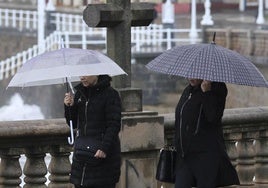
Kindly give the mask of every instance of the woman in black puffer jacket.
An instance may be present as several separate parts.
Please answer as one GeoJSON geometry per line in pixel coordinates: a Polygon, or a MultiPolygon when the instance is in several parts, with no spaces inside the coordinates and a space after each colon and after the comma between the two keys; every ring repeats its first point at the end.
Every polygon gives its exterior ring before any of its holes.
{"type": "Polygon", "coordinates": [[[121,101],[118,93],[110,84],[111,78],[107,75],[101,75],[99,76],[84,76],[80,78],[81,83],[75,87],[76,91],[74,98],[68,93],[65,94],[64,102],[65,106],[65,117],[68,125],[71,119],[73,123],[73,128],[77,128],[77,135],[76,139],[83,136],[90,137],[96,140],[101,140],[101,144],[96,152],[94,157],[102,161],[96,165],[92,165],[86,162],[78,160],[74,157],[73,158],[70,181],[74,184],[76,188],[114,188],[116,183],[119,182],[121,161],[120,152],[120,142],[118,134],[121,126],[121,101]]]}

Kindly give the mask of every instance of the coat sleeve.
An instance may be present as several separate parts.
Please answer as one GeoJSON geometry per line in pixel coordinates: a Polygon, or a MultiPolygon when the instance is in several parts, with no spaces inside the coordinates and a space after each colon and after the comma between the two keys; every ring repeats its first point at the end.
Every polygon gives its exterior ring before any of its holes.
{"type": "Polygon", "coordinates": [[[202,98],[203,110],[205,117],[209,123],[216,124],[220,122],[223,115],[227,93],[227,89],[225,84],[223,83],[218,83],[214,82],[213,84],[212,82],[212,87],[210,91],[204,92],[202,98]]]}
{"type": "Polygon", "coordinates": [[[107,97],[107,101],[105,107],[106,126],[106,130],[103,139],[103,148],[101,148],[103,151],[107,153],[111,147],[115,142],[118,138],[118,136],[121,126],[121,99],[117,91],[113,89],[109,92],[109,96],[107,97]]]}

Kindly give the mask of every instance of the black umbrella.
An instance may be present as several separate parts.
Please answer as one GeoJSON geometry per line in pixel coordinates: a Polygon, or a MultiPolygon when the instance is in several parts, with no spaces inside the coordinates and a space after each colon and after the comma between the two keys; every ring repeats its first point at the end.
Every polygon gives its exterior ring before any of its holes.
{"type": "Polygon", "coordinates": [[[250,60],[244,56],[236,52],[215,44],[215,33],[214,38],[212,43],[208,44],[194,44],[178,46],[171,49],[165,51],[147,64],[146,67],[151,70],[162,73],[170,75],[174,75],[181,76],[187,78],[193,78],[206,80],[219,82],[223,82],[242,85],[262,87],[268,87],[268,83],[262,74],[250,60]]]}

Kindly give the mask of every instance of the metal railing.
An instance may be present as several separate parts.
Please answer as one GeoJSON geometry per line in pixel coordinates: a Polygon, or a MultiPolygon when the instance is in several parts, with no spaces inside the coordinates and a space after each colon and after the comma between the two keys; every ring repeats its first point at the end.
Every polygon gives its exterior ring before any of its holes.
{"type": "Polygon", "coordinates": [[[1,27],[12,28],[16,28],[20,31],[27,29],[28,30],[36,30],[37,28],[37,26],[38,16],[36,11],[25,10],[7,9],[0,9],[0,25],[1,27]]]}

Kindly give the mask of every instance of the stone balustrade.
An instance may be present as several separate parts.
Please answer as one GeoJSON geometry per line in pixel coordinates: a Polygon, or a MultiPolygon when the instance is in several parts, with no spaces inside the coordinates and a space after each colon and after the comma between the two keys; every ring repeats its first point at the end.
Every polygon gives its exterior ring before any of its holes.
{"type": "MultiPolygon", "coordinates": [[[[73,186],[69,182],[69,175],[71,163],[70,158],[72,147],[68,145],[67,138],[69,135],[69,128],[66,124],[64,119],[54,119],[50,120],[21,121],[7,122],[0,122],[0,155],[1,159],[0,168],[0,187],[17,188],[21,187],[21,181],[24,181],[24,188],[70,188],[73,186]],[[22,153],[27,158],[25,163],[22,167],[20,163],[22,153]],[[47,166],[45,162],[45,156],[50,153],[51,159],[47,166]]],[[[159,115],[155,112],[129,112],[124,114],[122,121],[122,130],[120,134],[120,138],[122,143],[122,159],[121,178],[117,188],[134,187],[137,185],[140,188],[150,187],[155,188],[165,187],[166,188],[174,186],[155,181],[155,172],[159,154],[159,150],[163,145],[171,143],[174,130],[174,114],[167,114],[159,115]]],[[[255,107],[253,108],[226,109],[223,117],[224,133],[228,153],[231,159],[232,163],[237,169],[241,183],[238,187],[259,188],[268,187],[268,107],[255,107]]]]}
{"type": "MultiPolygon", "coordinates": [[[[69,176],[71,164],[70,156],[73,148],[68,144],[69,128],[64,119],[54,119],[50,120],[15,121],[5,122],[0,122],[0,156],[1,160],[0,167],[0,188],[17,188],[21,187],[28,188],[74,188],[69,182],[69,176]],[[21,164],[22,155],[25,155],[26,160],[25,163],[21,164]],[[51,155],[48,165],[45,156],[51,155]]],[[[122,157],[121,178],[117,188],[134,187],[157,187],[157,182],[154,178],[159,151],[164,144],[164,118],[156,112],[129,112],[123,114],[121,131],[120,133],[122,157]]]]}
{"type": "Polygon", "coordinates": [[[224,28],[220,28],[204,27],[203,34],[202,39],[203,37],[203,42],[208,43],[212,41],[213,33],[216,32],[216,38],[215,40],[216,44],[220,45],[229,49],[233,50],[250,58],[251,58],[254,63],[266,65],[267,59],[268,50],[267,41],[268,40],[267,33],[268,33],[267,28],[261,29],[254,29],[256,30],[248,29],[235,29],[231,27],[224,28]]]}
{"type": "Polygon", "coordinates": [[[19,188],[22,181],[21,178],[24,174],[24,188],[43,188],[47,187],[54,188],[68,188],[72,186],[69,183],[69,173],[71,164],[69,158],[72,149],[68,144],[67,139],[66,139],[69,133],[69,129],[64,120],[41,120],[39,121],[25,121],[3,122],[0,123],[0,155],[1,159],[0,168],[0,187],[19,188]],[[27,157],[22,169],[20,164],[20,160],[23,153],[27,157]],[[48,168],[46,165],[45,157],[49,153],[51,157],[48,168]],[[45,183],[47,182],[46,176],[49,171],[49,182],[48,187],[45,183]]]}
{"type": "MultiPolygon", "coordinates": [[[[223,117],[224,135],[226,143],[227,152],[230,158],[238,173],[241,184],[241,186],[237,186],[235,187],[260,188],[268,187],[268,107],[252,107],[250,108],[246,108],[226,109],[223,117]]],[[[172,144],[172,138],[174,122],[174,114],[165,114],[165,140],[167,144],[172,144]]]]}

